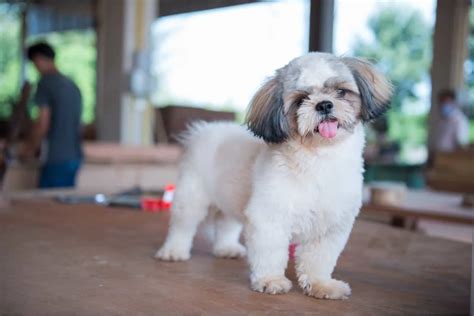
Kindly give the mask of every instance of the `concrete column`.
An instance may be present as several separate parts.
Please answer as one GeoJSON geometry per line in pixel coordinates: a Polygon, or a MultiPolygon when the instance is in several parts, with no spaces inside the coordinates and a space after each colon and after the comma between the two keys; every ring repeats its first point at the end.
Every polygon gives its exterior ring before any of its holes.
{"type": "Polygon", "coordinates": [[[126,0],[126,13],[125,56],[124,63],[125,69],[128,79],[128,88],[123,95],[122,108],[121,143],[140,145],[150,145],[153,141],[153,133],[154,113],[153,108],[149,100],[149,94],[154,87],[152,85],[153,80],[150,73],[151,55],[152,50],[151,29],[152,24],[157,17],[158,11],[158,0],[126,0]]]}
{"type": "Polygon", "coordinates": [[[120,133],[122,94],[126,86],[126,80],[123,62],[124,57],[125,9],[125,0],[107,1],[109,0],[99,0],[97,4],[97,48],[98,52],[97,61],[97,91],[96,120],[99,140],[104,141],[112,141],[116,142],[120,141],[120,133]]]}
{"type": "Polygon", "coordinates": [[[458,91],[462,90],[464,86],[463,69],[463,65],[467,56],[467,43],[469,22],[468,18],[470,4],[468,0],[438,0],[437,2],[435,30],[433,40],[433,59],[431,71],[432,89],[432,105],[436,104],[437,100],[437,96],[440,90],[449,88],[458,91]]]}
{"type": "Polygon", "coordinates": [[[311,0],[310,19],[309,42],[309,51],[316,51],[333,53],[333,34],[334,12],[334,0],[311,0]]]}
{"type": "Polygon", "coordinates": [[[148,100],[147,91],[141,91],[150,81],[145,76],[150,62],[148,58],[151,49],[150,28],[157,15],[158,0],[99,0],[97,6],[98,59],[97,72],[97,115],[98,135],[100,140],[111,141],[133,144],[150,144],[152,140],[152,131],[153,113],[151,105],[148,100]]]}

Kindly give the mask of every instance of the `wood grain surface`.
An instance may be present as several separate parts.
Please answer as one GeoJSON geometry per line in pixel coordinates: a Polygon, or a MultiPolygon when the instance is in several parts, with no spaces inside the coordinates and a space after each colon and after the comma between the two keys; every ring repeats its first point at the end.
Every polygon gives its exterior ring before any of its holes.
{"type": "MultiPolygon", "coordinates": [[[[335,276],[350,283],[353,291],[352,298],[342,301],[319,300],[304,296],[294,282],[294,287],[289,294],[274,296],[252,292],[249,288],[247,266],[244,260],[215,259],[211,254],[209,244],[202,236],[198,236],[192,259],[183,263],[165,263],[154,260],[152,256],[164,239],[168,220],[168,214],[149,214],[124,209],[85,205],[65,206],[43,199],[12,201],[11,206],[0,211],[0,315],[198,315],[202,314],[225,315],[234,314],[299,315],[373,315],[468,314],[471,265],[471,245],[438,239],[359,220],[335,271],[335,276]]],[[[290,261],[287,274],[295,282],[293,265],[290,261]]]]}

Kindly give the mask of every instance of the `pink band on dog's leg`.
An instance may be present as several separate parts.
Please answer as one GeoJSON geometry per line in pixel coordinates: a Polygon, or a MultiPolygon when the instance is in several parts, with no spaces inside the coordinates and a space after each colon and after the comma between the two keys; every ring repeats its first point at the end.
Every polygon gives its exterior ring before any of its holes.
{"type": "Polygon", "coordinates": [[[295,243],[291,243],[289,246],[289,257],[291,260],[295,258],[295,253],[296,247],[299,245],[295,243]]]}

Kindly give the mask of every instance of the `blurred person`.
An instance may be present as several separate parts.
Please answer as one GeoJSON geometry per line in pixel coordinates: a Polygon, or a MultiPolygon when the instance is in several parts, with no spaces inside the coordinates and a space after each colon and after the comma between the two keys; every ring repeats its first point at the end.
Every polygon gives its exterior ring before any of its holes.
{"type": "Polygon", "coordinates": [[[428,141],[429,161],[432,161],[433,155],[437,152],[450,152],[461,148],[468,144],[469,138],[469,123],[467,118],[461,110],[456,98],[456,93],[452,90],[444,90],[439,93],[437,107],[430,125],[430,131],[428,141]]]}
{"type": "Polygon", "coordinates": [[[48,43],[40,42],[29,47],[27,51],[28,58],[34,65],[41,77],[38,83],[34,100],[39,109],[39,114],[34,126],[30,139],[23,148],[20,154],[21,158],[32,158],[41,147],[41,159],[43,163],[41,170],[39,184],[39,188],[68,187],[74,187],[76,175],[80,167],[82,158],[82,152],[80,130],[80,124],[82,109],[82,99],[80,91],[74,82],[59,72],[55,63],[55,51],[48,43]]]}

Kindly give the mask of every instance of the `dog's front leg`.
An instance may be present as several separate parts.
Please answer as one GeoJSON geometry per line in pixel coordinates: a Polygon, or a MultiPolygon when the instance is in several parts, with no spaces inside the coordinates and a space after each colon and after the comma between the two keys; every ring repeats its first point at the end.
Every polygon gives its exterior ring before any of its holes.
{"type": "Polygon", "coordinates": [[[285,277],[285,271],[288,261],[288,249],[290,237],[289,228],[289,224],[280,218],[276,218],[274,212],[273,216],[255,216],[249,220],[246,230],[247,254],[251,272],[251,286],[254,291],[262,292],[270,294],[279,294],[288,292],[292,286],[291,281],[285,277]]]}
{"type": "Polygon", "coordinates": [[[323,236],[316,239],[305,242],[298,246],[296,253],[296,268],[299,284],[306,295],[323,299],[345,299],[350,296],[351,290],[348,284],[342,281],[334,279],[331,276],[336,264],[338,258],[346,243],[352,227],[352,222],[344,224],[344,227],[338,227],[329,231],[323,236]]]}

